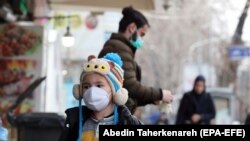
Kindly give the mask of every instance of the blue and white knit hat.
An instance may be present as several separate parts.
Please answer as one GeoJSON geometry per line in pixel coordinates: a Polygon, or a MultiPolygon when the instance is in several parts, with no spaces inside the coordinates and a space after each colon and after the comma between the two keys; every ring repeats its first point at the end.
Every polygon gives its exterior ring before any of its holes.
{"type": "Polygon", "coordinates": [[[84,65],[83,70],[84,71],[83,74],[82,79],[88,74],[94,72],[100,74],[105,77],[108,81],[111,87],[113,96],[114,103],[118,105],[123,105],[127,102],[128,98],[128,91],[124,88],[123,87],[124,75],[124,71],[122,68],[123,63],[120,57],[117,53],[108,53],[102,58],[96,58],[96,57],[92,55],[88,57],[88,62],[84,65]]]}

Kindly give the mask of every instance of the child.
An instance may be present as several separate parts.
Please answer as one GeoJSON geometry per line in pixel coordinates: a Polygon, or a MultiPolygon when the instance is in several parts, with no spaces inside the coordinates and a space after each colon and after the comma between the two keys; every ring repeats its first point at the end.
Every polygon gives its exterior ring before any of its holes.
{"type": "Polygon", "coordinates": [[[67,117],[66,119],[65,128],[60,138],[60,141],[92,141],[98,140],[99,129],[99,125],[137,125],[142,123],[132,115],[125,105],[128,98],[128,94],[127,90],[122,87],[123,83],[123,77],[124,73],[122,67],[121,69],[123,63],[119,55],[114,53],[109,53],[103,58],[98,59],[93,56],[88,56],[88,63],[84,65],[83,72],[80,79],[80,84],[74,86],[73,90],[73,94],[75,98],[79,100],[79,108],[76,107],[66,110],[67,117]],[[85,106],[81,106],[81,102],[82,98],[84,100],[85,106]]]}

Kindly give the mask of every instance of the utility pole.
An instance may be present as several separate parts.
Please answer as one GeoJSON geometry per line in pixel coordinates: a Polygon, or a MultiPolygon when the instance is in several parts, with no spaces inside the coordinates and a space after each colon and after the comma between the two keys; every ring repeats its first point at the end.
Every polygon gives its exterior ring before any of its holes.
{"type": "MultiPolygon", "coordinates": [[[[242,40],[242,33],[244,26],[245,21],[247,17],[247,13],[250,5],[250,0],[247,0],[247,1],[242,12],[234,34],[232,38],[232,45],[237,44],[243,44],[244,42],[242,40]]],[[[239,111],[244,113],[244,107],[247,105],[244,105],[244,98],[240,97],[238,94],[237,87],[236,89],[237,83],[237,71],[239,63],[238,61],[230,61],[229,65],[231,69],[233,85],[234,86],[233,91],[233,92],[238,99],[240,103],[239,111]]],[[[245,114],[240,114],[240,120],[243,120],[245,118],[245,114]]]]}

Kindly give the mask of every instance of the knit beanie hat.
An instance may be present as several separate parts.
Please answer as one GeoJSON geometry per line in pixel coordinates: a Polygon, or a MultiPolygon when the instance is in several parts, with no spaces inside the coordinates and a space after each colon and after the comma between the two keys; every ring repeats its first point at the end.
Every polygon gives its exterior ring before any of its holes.
{"type": "MultiPolygon", "coordinates": [[[[123,105],[127,102],[128,98],[128,92],[124,87],[123,89],[124,71],[122,68],[123,63],[119,55],[115,53],[108,53],[102,58],[96,58],[96,57],[92,55],[88,57],[88,62],[84,65],[83,69],[83,73],[81,77],[81,80],[84,79],[84,78],[87,74],[95,72],[105,77],[108,81],[111,87],[112,92],[113,96],[114,103],[118,105],[123,105]]],[[[80,94],[82,97],[82,93],[79,93],[80,85],[75,85],[73,89],[73,93],[75,97],[75,98],[79,99],[80,94]]]]}

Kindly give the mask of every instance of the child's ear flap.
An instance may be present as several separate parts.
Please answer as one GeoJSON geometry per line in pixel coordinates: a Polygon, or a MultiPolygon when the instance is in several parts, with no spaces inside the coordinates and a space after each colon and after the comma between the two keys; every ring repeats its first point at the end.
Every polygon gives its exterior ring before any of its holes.
{"type": "Polygon", "coordinates": [[[73,87],[73,94],[74,98],[78,100],[80,97],[80,85],[79,84],[75,84],[73,87]]]}
{"type": "Polygon", "coordinates": [[[115,103],[120,106],[121,105],[125,105],[128,99],[128,92],[125,88],[121,88],[121,89],[117,91],[117,93],[113,96],[114,100],[115,103]]]}
{"type": "Polygon", "coordinates": [[[90,55],[88,58],[88,62],[89,61],[96,58],[94,55],[90,55]]]}
{"type": "Polygon", "coordinates": [[[108,62],[110,67],[110,68],[114,68],[115,66],[114,62],[108,62]]]}
{"type": "Polygon", "coordinates": [[[81,84],[75,84],[73,87],[73,95],[75,99],[79,100],[82,96],[82,89],[80,85],[81,84]]]}

